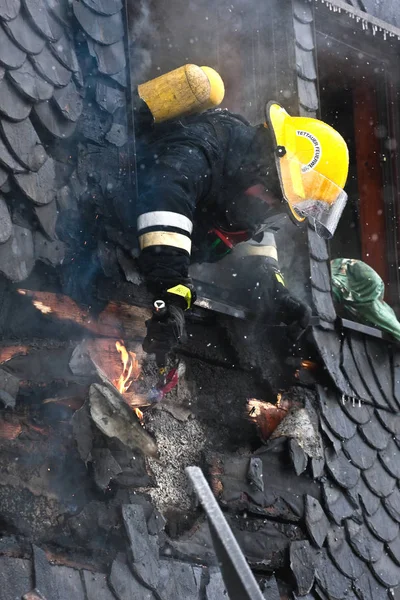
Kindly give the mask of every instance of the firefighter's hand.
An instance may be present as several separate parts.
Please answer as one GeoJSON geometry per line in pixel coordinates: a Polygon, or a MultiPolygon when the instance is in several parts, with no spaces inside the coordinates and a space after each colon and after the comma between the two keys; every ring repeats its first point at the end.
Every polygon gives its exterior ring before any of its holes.
{"type": "Polygon", "coordinates": [[[167,307],[165,318],[159,319],[154,316],[146,322],[147,333],[143,343],[143,350],[147,353],[156,355],[157,362],[162,363],[168,354],[178,343],[184,339],[185,335],[185,328],[183,311],[179,308],[175,306],[167,307]]]}

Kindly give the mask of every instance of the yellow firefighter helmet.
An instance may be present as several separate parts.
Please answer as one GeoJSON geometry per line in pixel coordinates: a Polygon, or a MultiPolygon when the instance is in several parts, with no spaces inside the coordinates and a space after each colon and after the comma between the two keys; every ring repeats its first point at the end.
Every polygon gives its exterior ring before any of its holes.
{"type": "Polygon", "coordinates": [[[347,200],[347,196],[343,189],[348,175],[349,159],[347,144],[343,138],[334,128],[319,120],[307,117],[292,117],[277,103],[269,102],[266,109],[267,124],[273,135],[275,146],[275,153],[278,172],[283,195],[289,206],[292,215],[296,221],[304,221],[307,217],[321,237],[329,238],[333,235],[347,200]]]}

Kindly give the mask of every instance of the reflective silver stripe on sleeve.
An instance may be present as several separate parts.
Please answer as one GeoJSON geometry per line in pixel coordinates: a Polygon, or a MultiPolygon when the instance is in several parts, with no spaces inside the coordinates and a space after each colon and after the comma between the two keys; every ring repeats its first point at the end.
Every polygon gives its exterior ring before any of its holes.
{"type": "Polygon", "coordinates": [[[191,234],[193,229],[193,225],[190,219],[181,214],[169,211],[154,211],[146,213],[139,216],[137,222],[137,227],[138,231],[155,226],[175,227],[191,234]]]}

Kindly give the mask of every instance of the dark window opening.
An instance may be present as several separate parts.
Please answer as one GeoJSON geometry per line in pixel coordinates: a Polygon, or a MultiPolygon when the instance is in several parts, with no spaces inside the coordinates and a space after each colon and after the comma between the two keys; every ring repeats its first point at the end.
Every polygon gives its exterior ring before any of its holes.
{"type": "Polygon", "coordinates": [[[395,108],[388,102],[390,92],[387,69],[382,61],[325,35],[318,33],[317,40],[321,118],[337,129],[345,138],[349,148],[350,158],[349,178],[346,187],[348,203],[330,246],[332,259],[337,257],[361,259],[372,267],[382,278],[386,286],[385,299],[395,307],[399,296],[397,254],[397,224],[396,189],[392,166],[395,150],[393,142],[395,137],[391,121],[391,113],[395,108]]]}

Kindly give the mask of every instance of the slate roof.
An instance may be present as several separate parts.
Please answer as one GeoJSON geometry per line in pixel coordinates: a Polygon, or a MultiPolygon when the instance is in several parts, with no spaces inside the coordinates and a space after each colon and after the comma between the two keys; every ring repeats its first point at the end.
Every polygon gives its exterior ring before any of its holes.
{"type": "Polygon", "coordinates": [[[118,0],[87,0],[70,3],[66,0],[15,0],[15,2],[0,1],[0,271],[11,280],[20,281],[29,275],[37,259],[54,264],[63,260],[64,249],[55,232],[57,217],[74,202],[85,189],[87,173],[79,183],[79,193],[74,185],[60,192],[60,188],[68,182],[73,170],[72,156],[78,144],[95,138],[98,144],[116,149],[126,143],[125,105],[126,63],[122,2],[118,0]],[[94,115],[97,109],[106,125],[100,133],[94,115]]]}

